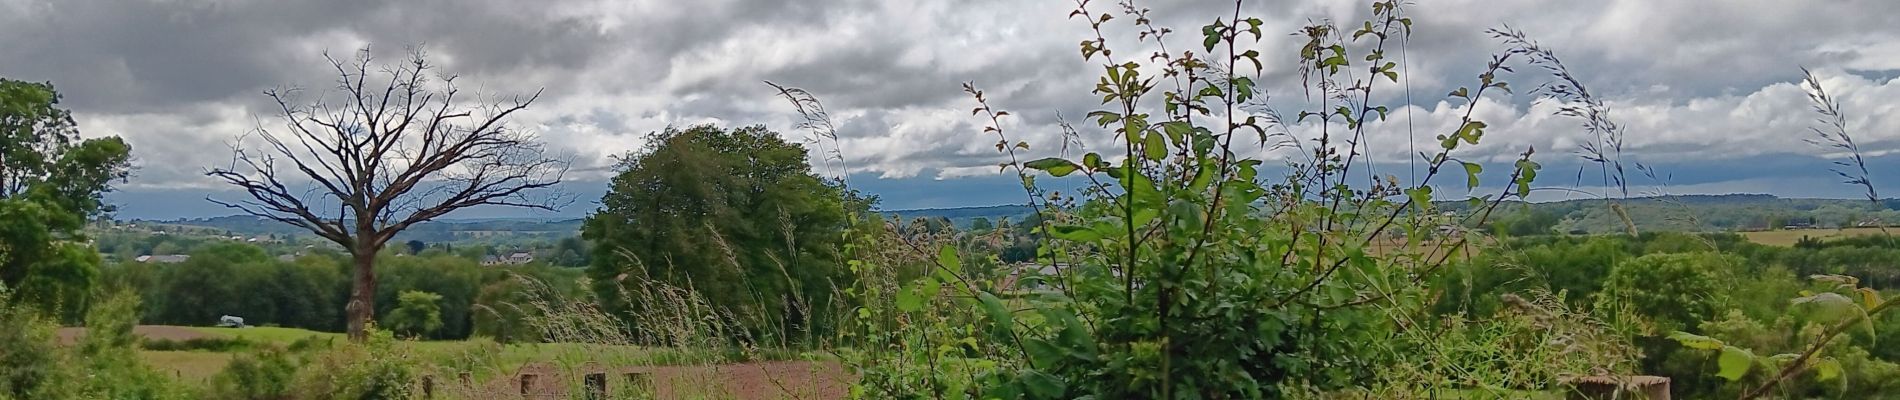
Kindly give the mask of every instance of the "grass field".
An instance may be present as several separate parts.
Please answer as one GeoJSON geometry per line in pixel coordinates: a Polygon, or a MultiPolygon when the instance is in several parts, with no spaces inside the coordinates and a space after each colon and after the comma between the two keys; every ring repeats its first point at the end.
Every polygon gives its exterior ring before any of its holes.
{"type": "Polygon", "coordinates": [[[201,385],[207,382],[209,378],[224,368],[232,360],[233,354],[201,351],[140,351],[140,356],[146,364],[183,382],[195,385],[201,385]]]}
{"type": "Polygon", "coordinates": [[[1766,245],[1791,247],[1804,236],[1820,239],[1824,239],[1865,235],[1875,235],[1883,233],[1880,228],[1848,228],[1846,229],[1818,229],[1796,230],[1784,230],[1749,232],[1740,233],[1749,241],[1766,245]]]}
{"type": "MultiPolygon", "coordinates": [[[[571,369],[588,365],[654,367],[697,366],[726,363],[739,359],[738,355],[664,348],[568,343],[501,344],[484,339],[455,341],[401,341],[399,346],[421,361],[427,371],[445,376],[467,371],[473,379],[484,381],[513,375],[524,368],[544,368],[571,369]]],[[[185,351],[164,351],[144,350],[139,353],[147,364],[188,385],[204,385],[242,351],[224,352],[199,350],[185,351]]],[[[253,345],[285,346],[307,338],[340,342],[347,340],[344,334],[275,327],[225,328],[201,327],[163,327],[176,340],[195,331],[205,336],[240,339],[253,345]]],[[[754,360],[780,360],[813,359],[796,353],[770,351],[751,355],[754,360]]]]}

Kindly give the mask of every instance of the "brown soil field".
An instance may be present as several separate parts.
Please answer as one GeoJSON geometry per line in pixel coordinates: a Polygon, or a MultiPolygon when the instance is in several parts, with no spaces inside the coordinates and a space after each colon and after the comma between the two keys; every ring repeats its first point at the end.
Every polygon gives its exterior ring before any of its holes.
{"type": "MultiPolygon", "coordinates": [[[[157,339],[179,341],[202,338],[219,337],[222,336],[203,332],[188,327],[160,325],[140,325],[134,327],[133,333],[149,339],[157,339]]],[[[80,327],[64,327],[57,330],[59,341],[62,345],[70,345],[78,342],[86,334],[86,328],[80,327]]]]}
{"type": "Polygon", "coordinates": [[[435,395],[471,399],[573,399],[569,390],[585,386],[584,376],[593,373],[605,374],[608,398],[621,398],[631,391],[634,398],[781,399],[804,399],[825,400],[846,398],[850,377],[837,362],[778,361],[722,365],[608,368],[592,365],[574,368],[572,373],[551,364],[537,363],[524,366],[513,375],[497,378],[476,386],[460,383],[458,377],[429,377],[437,384],[435,395]]]}

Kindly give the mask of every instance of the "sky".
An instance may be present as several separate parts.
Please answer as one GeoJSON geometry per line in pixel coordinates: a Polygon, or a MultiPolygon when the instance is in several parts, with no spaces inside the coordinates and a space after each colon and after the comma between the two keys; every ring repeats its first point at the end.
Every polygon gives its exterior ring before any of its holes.
{"type": "MultiPolygon", "coordinates": [[[[134,175],[110,196],[122,218],[207,217],[234,213],[203,200],[236,195],[203,173],[231,162],[232,146],[277,118],[263,92],[273,88],[327,89],[336,78],[323,56],[349,57],[362,48],[389,62],[417,47],[466,89],[497,96],[541,92],[540,99],[510,125],[538,134],[551,150],[573,161],[563,189],[579,200],[556,212],[473,209],[450,217],[575,217],[593,210],[618,157],[641,148],[644,135],[673,125],[762,125],[802,141],[795,112],[765,81],[806,89],[825,102],[837,125],[843,163],[815,163],[820,174],[848,176],[852,186],[881,196],[886,209],[991,205],[1023,202],[1015,177],[998,174],[999,155],[960,85],[972,81],[1012,115],[1003,123],[1014,139],[1031,143],[1024,159],[1061,154],[1060,119],[1076,123],[1082,149],[1118,149],[1114,136],[1081,120],[1102,105],[1089,93],[1102,66],[1079,57],[1078,43],[1093,36],[1082,21],[1066,18],[1076,5],[1072,0],[705,0],[689,2],[634,0],[414,0],[0,0],[0,78],[53,82],[86,137],[120,135],[134,147],[134,175]]],[[[1398,46],[1409,90],[1387,87],[1374,100],[1392,106],[1392,118],[1368,129],[1374,168],[1406,178],[1414,148],[1434,146],[1432,135],[1452,128],[1470,106],[1441,96],[1472,81],[1491,55],[1505,48],[1484,30],[1509,24],[1554,50],[1589,88],[1607,102],[1626,133],[1626,159],[1655,167],[1658,176],[1633,179],[1632,193],[1765,193],[1795,197],[1851,197],[1860,193],[1827,171],[1840,154],[1809,143],[1814,115],[1800,85],[1802,67],[1811,69],[1844,106],[1850,131],[1871,160],[1876,184],[1900,181],[1900,3],[1890,0],[1556,1],[1500,0],[1417,0],[1405,12],[1417,22],[1409,40],[1398,46]]],[[[1539,73],[1505,75],[1518,92],[1481,100],[1472,114],[1491,125],[1484,142],[1460,157],[1495,164],[1534,146],[1548,171],[1540,186],[1574,189],[1539,192],[1541,200],[1601,194],[1601,182],[1587,179],[1577,146],[1589,138],[1576,120],[1554,115],[1557,103],[1539,100],[1527,89],[1550,80],[1539,73]]],[[[1296,29],[1317,21],[1359,21],[1369,14],[1362,1],[1248,1],[1241,13],[1264,19],[1265,38],[1247,47],[1263,53],[1265,67],[1258,77],[1272,107],[1288,115],[1306,104],[1298,86],[1296,29]]],[[[1232,13],[1230,2],[1171,0],[1136,2],[1177,33],[1166,39],[1178,49],[1194,47],[1200,26],[1232,13]]],[[[1126,19],[1109,23],[1110,45],[1131,50],[1154,44],[1136,39],[1126,19]]],[[[1114,12],[1115,3],[1097,0],[1091,10],[1114,12]]],[[[1288,128],[1296,135],[1311,135],[1311,125],[1288,128]]]]}

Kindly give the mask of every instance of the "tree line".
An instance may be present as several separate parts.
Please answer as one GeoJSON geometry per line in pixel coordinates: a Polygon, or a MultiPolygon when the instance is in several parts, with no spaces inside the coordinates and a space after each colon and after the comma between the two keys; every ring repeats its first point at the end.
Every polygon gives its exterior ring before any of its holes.
{"type": "MultiPolygon", "coordinates": [[[[143,303],[142,324],[205,326],[217,323],[220,315],[242,316],[248,324],[299,328],[329,332],[344,331],[346,320],[342,313],[350,289],[347,257],[334,251],[314,252],[288,261],[273,257],[257,246],[240,243],[213,243],[191,252],[188,260],[174,264],[130,262],[111,263],[102,268],[101,281],[105,286],[126,288],[139,295],[143,303]]],[[[524,278],[552,287],[552,293],[570,297],[545,301],[577,300],[586,298],[579,286],[580,270],[542,265],[510,266],[484,266],[472,259],[438,251],[411,256],[389,251],[378,259],[378,272],[384,282],[377,291],[379,323],[393,329],[392,325],[433,326],[429,329],[394,329],[401,335],[425,339],[464,339],[478,334],[504,341],[541,341],[524,319],[540,291],[517,289],[524,278]],[[390,313],[406,305],[436,309],[434,321],[397,322],[390,313]],[[413,293],[425,294],[429,304],[399,301],[413,293]]]]}

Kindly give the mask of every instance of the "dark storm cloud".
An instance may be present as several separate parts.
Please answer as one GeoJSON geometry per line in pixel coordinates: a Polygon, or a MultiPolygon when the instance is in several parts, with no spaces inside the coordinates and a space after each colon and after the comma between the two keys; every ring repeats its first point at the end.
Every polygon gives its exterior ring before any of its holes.
{"type": "MultiPolygon", "coordinates": [[[[131,187],[210,187],[200,174],[205,167],[229,161],[226,145],[273,117],[260,91],[277,85],[327,89],[334,77],[320,58],[325,50],[340,58],[369,43],[383,60],[394,60],[408,45],[420,45],[467,89],[500,95],[544,90],[542,100],[515,122],[540,133],[556,150],[572,154],[585,179],[599,179],[615,155],[638,149],[646,132],[701,123],[762,124],[798,139],[789,109],[761,80],[810,89],[831,107],[853,175],[924,179],[987,175],[1001,159],[959,84],[973,81],[1015,116],[1003,122],[1012,139],[1033,145],[1027,156],[1053,155],[1062,145],[1056,115],[1082,129],[1082,142],[1092,148],[1113,148],[1113,136],[1086,121],[1085,114],[1103,106],[1089,92],[1104,60],[1081,60],[1076,43],[1093,36],[1083,22],[1066,17],[1075,4],[1064,0],[885,1],[865,0],[784,1],[460,0],[0,0],[0,76],[56,83],[90,135],[122,134],[135,146],[140,167],[131,187]]],[[[1388,103],[1412,99],[1404,129],[1391,123],[1372,128],[1376,155],[1390,161],[1409,158],[1407,142],[1454,122],[1465,108],[1439,101],[1452,88],[1469,85],[1499,44],[1483,30],[1509,23],[1556,50],[1629,128],[1632,158],[1703,161],[1714,169],[1683,168],[1688,175],[1711,176],[1754,155],[1821,155],[1801,139],[1810,117],[1796,81],[1800,65],[1816,68],[1848,106],[1853,125],[1870,151],[1900,150],[1900,117],[1889,109],[1900,102],[1900,3],[1885,0],[1670,2],[1619,0],[1589,2],[1430,0],[1407,9],[1418,24],[1409,40],[1391,45],[1404,60],[1410,91],[1388,86],[1377,93],[1388,103]]],[[[1359,1],[1247,2],[1242,13],[1265,19],[1265,38],[1256,45],[1267,64],[1256,81],[1271,94],[1273,106],[1290,115],[1305,105],[1295,69],[1299,27],[1321,21],[1356,21],[1369,13],[1359,1]]],[[[1547,157],[1571,158],[1582,135],[1574,121],[1556,118],[1521,94],[1478,110],[1494,129],[1471,158],[1495,159],[1534,145],[1547,157]]],[[[1232,15],[1228,5],[1191,0],[1140,1],[1157,24],[1171,28],[1170,51],[1198,50],[1199,26],[1232,15]]],[[[1108,24],[1108,35],[1123,62],[1153,50],[1124,19],[1108,24]]],[[[1549,79],[1532,73],[1506,77],[1523,90],[1549,79]]],[[[1117,3],[1097,0],[1093,12],[1119,12],[1117,3]]]]}

